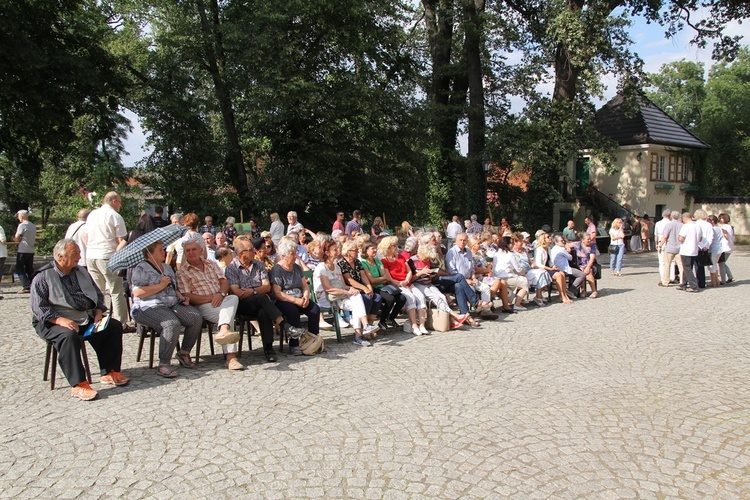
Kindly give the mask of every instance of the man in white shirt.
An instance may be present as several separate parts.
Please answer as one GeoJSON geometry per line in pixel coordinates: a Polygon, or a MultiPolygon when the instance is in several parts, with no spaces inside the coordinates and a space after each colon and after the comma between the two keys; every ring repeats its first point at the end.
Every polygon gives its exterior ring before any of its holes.
{"type": "Polygon", "coordinates": [[[447,245],[448,251],[452,247],[458,235],[464,230],[459,222],[459,217],[456,215],[454,215],[451,222],[447,226],[446,231],[447,245]]]}
{"type": "MultiPolygon", "coordinates": [[[[660,276],[663,276],[663,269],[666,264],[665,253],[661,244],[661,241],[666,227],[671,221],[671,211],[665,208],[662,212],[663,218],[657,222],[654,227],[654,233],[655,245],[657,252],[660,274],[660,276]]],[[[660,281],[661,286],[667,286],[669,283],[665,284],[660,281]]]]}
{"type": "Polygon", "coordinates": [[[694,292],[699,291],[698,282],[695,276],[693,266],[698,254],[700,248],[699,245],[703,237],[701,229],[692,219],[691,214],[686,212],[682,214],[683,225],[680,231],[678,238],[681,244],[679,252],[683,270],[681,283],[676,289],[694,292]]]}
{"type": "MultiPolygon", "coordinates": [[[[709,249],[713,242],[714,233],[713,232],[713,226],[706,220],[708,215],[706,211],[702,209],[697,209],[694,213],[695,222],[701,230],[702,236],[699,246],[699,251],[708,253],[709,249]]],[[[700,289],[705,288],[705,266],[698,265],[698,259],[695,260],[697,282],[700,289]]]]}
{"type": "MultiPolygon", "coordinates": [[[[570,243],[566,243],[565,239],[560,235],[555,235],[554,240],[555,245],[550,251],[550,259],[559,271],[575,278],[573,282],[567,289],[567,294],[571,299],[575,298],[576,294],[586,277],[585,273],[578,269],[571,266],[570,263],[573,257],[571,251],[570,243]]],[[[564,293],[561,289],[559,293],[564,293]]]]}
{"type": "Polygon", "coordinates": [[[302,224],[298,220],[296,211],[289,211],[287,217],[287,221],[288,219],[289,224],[287,228],[286,234],[289,235],[293,232],[297,232],[301,231],[304,232],[304,228],[302,224]]]}
{"type": "Polygon", "coordinates": [[[122,204],[122,200],[119,194],[113,191],[106,194],[102,206],[92,211],[87,218],[85,229],[86,261],[88,270],[98,287],[102,290],[108,289],[112,300],[112,317],[122,323],[126,333],[135,331],[134,327],[126,326],[129,318],[128,314],[127,299],[124,293],[123,284],[123,278],[107,269],[107,264],[112,255],[127,244],[126,238],[127,232],[122,216],[118,213],[122,204]]]}
{"type": "Polygon", "coordinates": [[[85,225],[88,217],[91,211],[87,209],[80,209],[77,215],[77,221],[70,225],[67,230],[65,237],[67,239],[71,239],[76,242],[79,248],[81,257],[77,265],[81,267],[86,267],[86,246],[84,240],[84,235],[86,234],[85,225]]]}

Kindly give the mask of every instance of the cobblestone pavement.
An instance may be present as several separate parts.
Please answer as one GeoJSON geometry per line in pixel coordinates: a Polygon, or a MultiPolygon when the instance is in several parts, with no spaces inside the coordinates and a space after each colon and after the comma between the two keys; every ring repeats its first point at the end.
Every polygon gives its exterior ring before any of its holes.
{"type": "MultiPolygon", "coordinates": [[[[157,377],[145,362],[135,363],[137,336],[125,336],[124,372],[133,379],[128,388],[102,388],[97,402],[74,401],[59,369],[56,390],[41,380],[45,346],[31,328],[27,296],[13,294],[17,288],[5,283],[6,299],[0,302],[0,496],[17,498],[120,497],[332,497],[365,498],[454,497],[577,498],[750,498],[750,351],[747,328],[750,252],[742,248],[729,260],[738,282],[693,294],[657,287],[655,254],[626,255],[622,278],[612,278],[605,269],[600,299],[582,299],[569,306],[557,303],[483,324],[482,328],[416,337],[403,333],[384,333],[371,349],[351,345],[351,329],[343,345],[329,337],[325,354],[302,359],[282,354],[277,365],[263,362],[257,339],[253,351],[242,358],[249,368],[243,372],[228,372],[215,355],[172,381],[157,377]]],[[[89,348],[92,370],[99,368],[89,348]]]]}

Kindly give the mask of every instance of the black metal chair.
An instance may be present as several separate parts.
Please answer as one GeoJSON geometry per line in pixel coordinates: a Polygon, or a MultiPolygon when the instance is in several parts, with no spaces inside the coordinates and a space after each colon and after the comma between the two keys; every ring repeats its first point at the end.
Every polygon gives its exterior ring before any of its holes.
{"type": "MultiPolygon", "coordinates": [[[[47,341],[44,372],[43,377],[44,381],[50,380],[50,389],[55,390],[57,362],[58,354],[51,342],[47,341]],[[51,374],[49,373],[51,364],[51,374]],[[50,379],[47,375],[51,375],[50,379]]],[[[82,360],[89,384],[92,383],[92,379],[84,340],[82,336],[79,336],[81,343],[81,350],[82,360]]]]}

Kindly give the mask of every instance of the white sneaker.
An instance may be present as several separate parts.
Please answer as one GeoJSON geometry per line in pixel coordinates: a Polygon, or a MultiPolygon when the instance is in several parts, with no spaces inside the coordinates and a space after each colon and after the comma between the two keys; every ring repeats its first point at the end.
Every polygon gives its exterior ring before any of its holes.
{"type": "Polygon", "coordinates": [[[419,329],[422,334],[429,334],[429,333],[425,326],[420,324],[419,329]]]}
{"type": "Polygon", "coordinates": [[[366,347],[372,345],[368,341],[363,339],[362,337],[359,337],[354,339],[353,344],[355,344],[362,347],[366,347]]]}
{"type": "Polygon", "coordinates": [[[363,330],[363,334],[366,335],[372,335],[376,333],[380,329],[379,326],[372,324],[368,324],[363,330]]]}
{"type": "Polygon", "coordinates": [[[334,327],[335,326],[331,324],[326,321],[320,321],[319,325],[319,329],[326,330],[332,330],[334,327]]]}
{"type": "Polygon", "coordinates": [[[522,306],[516,305],[514,305],[513,308],[516,311],[526,311],[527,309],[527,308],[522,306]]]}
{"type": "Polygon", "coordinates": [[[346,321],[343,317],[339,317],[339,324],[340,328],[348,328],[351,326],[349,322],[346,321]]]}
{"type": "Polygon", "coordinates": [[[537,305],[541,307],[541,306],[545,306],[545,302],[544,301],[542,298],[535,298],[534,301],[537,305]]]}
{"type": "Polygon", "coordinates": [[[402,326],[403,331],[407,333],[413,333],[413,334],[418,336],[422,334],[417,327],[415,330],[410,322],[405,322],[402,326]]]}

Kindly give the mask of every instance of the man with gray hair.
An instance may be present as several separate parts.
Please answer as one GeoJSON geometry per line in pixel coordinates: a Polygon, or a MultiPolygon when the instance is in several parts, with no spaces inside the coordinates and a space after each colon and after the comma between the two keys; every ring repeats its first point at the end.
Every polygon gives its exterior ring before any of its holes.
{"type": "MultiPolygon", "coordinates": [[[[663,275],[662,269],[665,264],[665,253],[662,248],[660,243],[661,241],[663,232],[665,228],[671,221],[671,211],[667,208],[665,208],[662,213],[663,218],[654,224],[654,240],[657,253],[660,275],[663,275]]],[[[663,282],[659,280],[660,286],[665,286],[663,282]]]]}
{"type": "MultiPolygon", "coordinates": [[[[85,229],[86,260],[87,268],[98,287],[102,290],[108,289],[112,300],[112,316],[125,326],[129,318],[127,302],[123,286],[123,278],[107,269],[107,263],[114,253],[124,247],[127,243],[126,237],[127,233],[124,220],[119,213],[122,203],[122,199],[118,193],[111,191],[106,194],[101,207],[92,211],[89,215],[85,229]]],[[[128,326],[123,330],[127,333],[136,331],[134,327],[128,326]]]]}
{"type": "Polygon", "coordinates": [[[287,215],[287,219],[289,223],[287,229],[286,234],[289,235],[293,232],[304,232],[304,228],[302,224],[298,220],[296,211],[289,211],[287,215]]]}
{"type": "Polygon", "coordinates": [[[472,214],[471,217],[471,222],[467,228],[466,233],[472,235],[470,234],[480,235],[483,231],[483,226],[477,222],[477,214],[472,214]]]}
{"type": "Polygon", "coordinates": [[[664,226],[661,231],[661,237],[657,244],[659,254],[663,260],[660,264],[661,282],[658,284],[665,287],[675,280],[676,276],[674,268],[679,269],[679,274],[682,274],[682,261],[679,256],[681,244],[679,238],[680,231],[683,225],[679,211],[672,211],[670,214],[670,222],[664,226]]]}
{"type": "Polygon", "coordinates": [[[36,226],[29,221],[29,212],[26,210],[19,210],[16,215],[20,223],[17,228],[14,239],[18,244],[16,262],[16,272],[21,283],[22,289],[19,293],[30,293],[30,285],[32,277],[34,273],[34,266],[33,262],[35,249],[36,230],[36,226]]]}
{"type": "Polygon", "coordinates": [[[84,240],[84,236],[86,232],[84,227],[87,219],[91,211],[87,209],[80,209],[77,215],[77,221],[70,225],[67,230],[65,237],[67,239],[73,239],[79,247],[81,255],[81,258],[78,265],[82,267],[86,267],[86,248],[84,240]]]}
{"type": "Polygon", "coordinates": [[[102,293],[86,269],[78,266],[81,252],[73,239],[62,239],[57,242],[53,250],[54,262],[42,267],[33,280],[31,296],[32,324],[40,337],[53,345],[58,353],[58,360],[62,370],[71,387],[71,396],[84,400],[95,399],[98,394],[88,383],[80,355],[81,343],[85,339],[96,352],[101,372],[101,383],[118,386],[128,384],[128,378],[121,374],[122,344],[122,323],[111,317],[103,326],[98,326],[107,310],[102,293]]]}
{"type": "Polygon", "coordinates": [[[234,243],[235,252],[237,256],[225,269],[225,275],[230,287],[231,293],[238,297],[239,301],[237,310],[240,315],[257,319],[261,334],[265,358],[270,362],[275,362],[277,358],[273,348],[274,334],[274,326],[280,325],[284,320],[281,312],[270,299],[268,295],[271,291],[271,283],[267,272],[262,262],[255,259],[256,251],[254,246],[249,240],[237,239],[234,243]]]}
{"type": "Polygon", "coordinates": [[[237,357],[239,334],[229,328],[235,316],[239,301],[238,296],[229,294],[230,285],[216,262],[206,260],[203,256],[202,238],[196,234],[182,241],[185,260],[177,271],[176,275],[181,293],[189,299],[191,304],[197,308],[203,319],[217,325],[219,330],[214,336],[214,340],[221,345],[226,359],[226,364],[229,370],[244,370],[244,366],[238,361],[237,357]]]}

